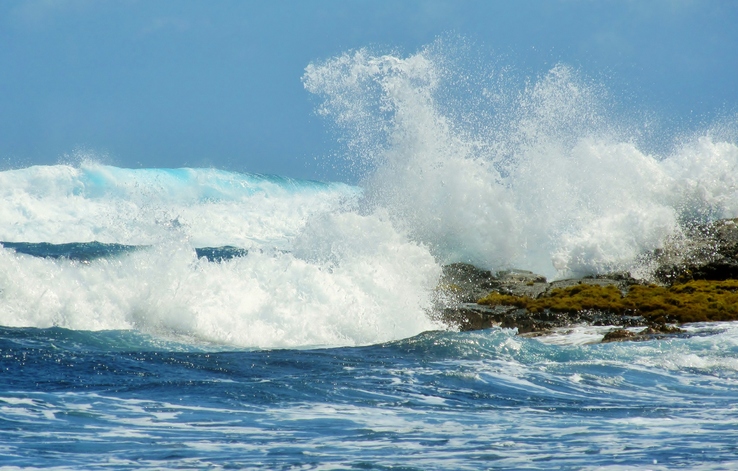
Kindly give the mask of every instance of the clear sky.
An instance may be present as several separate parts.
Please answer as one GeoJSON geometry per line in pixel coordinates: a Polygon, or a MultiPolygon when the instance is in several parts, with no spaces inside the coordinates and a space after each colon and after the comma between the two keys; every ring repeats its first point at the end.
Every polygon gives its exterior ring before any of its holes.
{"type": "Polygon", "coordinates": [[[627,106],[655,113],[665,120],[698,123],[738,111],[738,0],[666,1],[549,0],[545,1],[380,0],[208,1],[178,0],[3,0],[0,4],[0,168],[56,163],[80,149],[99,155],[105,162],[126,167],[210,166],[232,170],[328,180],[338,176],[317,162],[337,148],[328,123],[314,114],[316,100],[305,91],[301,79],[307,64],[365,46],[411,54],[441,35],[458,34],[512,66],[522,75],[536,76],[561,61],[600,81],[627,106]]]}

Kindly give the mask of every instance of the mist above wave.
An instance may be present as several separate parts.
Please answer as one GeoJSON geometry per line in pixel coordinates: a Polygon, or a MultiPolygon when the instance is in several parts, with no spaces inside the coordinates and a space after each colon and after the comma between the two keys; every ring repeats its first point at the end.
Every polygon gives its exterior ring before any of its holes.
{"type": "Polygon", "coordinates": [[[510,83],[504,67],[474,76],[474,64],[467,63],[447,41],[440,40],[411,56],[375,55],[365,48],[307,66],[303,79],[306,89],[322,98],[317,113],[330,118],[347,137],[346,158],[361,175],[367,205],[389,210],[393,223],[407,231],[414,240],[425,243],[440,262],[466,261],[492,269],[513,267],[530,269],[552,278],[634,268],[638,255],[661,246],[666,238],[678,234],[684,222],[738,216],[738,148],[733,141],[718,139],[712,130],[682,141],[667,154],[658,155],[642,150],[643,133],[634,125],[625,126],[608,111],[605,88],[581,78],[570,66],[558,65],[536,80],[519,85],[510,83]]]}

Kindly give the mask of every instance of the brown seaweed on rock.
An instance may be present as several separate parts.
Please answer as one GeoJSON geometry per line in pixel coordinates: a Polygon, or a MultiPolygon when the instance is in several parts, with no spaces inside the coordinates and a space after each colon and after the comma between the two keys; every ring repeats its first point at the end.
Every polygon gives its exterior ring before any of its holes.
{"type": "Polygon", "coordinates": [[[666,287],[654,285],[633,285],[625,296],[615,285],[602,286],[582,283],[571,287],[555,289],[537,298],[522,296],[503,295],[494,292],[479,300],[478,304],[489,306],[507,305],[525,309],[532,313],[545,311],[572,313],[585,310],[598,310],[620,315],[642,316],[650,323],[683,323],[713,321],[727,321],[738,320],[738,280],[711,281],[707,280],[698,280],[666,287]]]}
{"type": "Polygon", "coordinates": [[[577,324],[621,326],[607,340],[644,339],[683,332],[672,324],[738,320],[738,219],[726,219],[688,227],[658,250],[644,255],[642,259],[651,275],[649,280],[635,279],[628,273],[618,273],[575,279],[547,282],[545,278],[528,271],[512,270],[494,273],[461,263],[446,266],[438,291],[439,318],[450,326],[463,330],[476,330],[496,326],[517,328],[519,333],[540,333],[577,324]],[[627,329],[647,327],[632,336],[627,329]]]}

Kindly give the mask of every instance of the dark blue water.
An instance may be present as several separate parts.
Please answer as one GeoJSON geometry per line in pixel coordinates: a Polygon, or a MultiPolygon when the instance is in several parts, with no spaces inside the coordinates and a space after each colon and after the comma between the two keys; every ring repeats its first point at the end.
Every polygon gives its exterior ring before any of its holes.
{"type": "Polygon", "coordinates": [[[0,328],[0,446],[3,466],[79,469],[200,469],[204,468],[341,469],[729,469],[738,462],[738,329],[728,327],[684,339],[640,343],[562,346],[516,337],[513,332],[496,330],[473,333],[430,332],[411,339],[368,347],[307,350],[217,351],[121,331],[87,332],[62,329],[0,328]]]}
{"type": "MultiPolygon", "coordinates": [[[[62,258],[77,261],[90,261],[95,259],[116,257],[147,247],[109,243],[93,242],[56,244],[46,243],[8,242],[0,242],[4,248],[11,249],[17,253],[25,254],[38,257],[56,259],[62,258]]],[[[203,257],[212,262],[228,260],[233,258],[247,255],[249,250],[231,246],[221,247],[199,247],[194,249],[197,258],[203,257]]]]}

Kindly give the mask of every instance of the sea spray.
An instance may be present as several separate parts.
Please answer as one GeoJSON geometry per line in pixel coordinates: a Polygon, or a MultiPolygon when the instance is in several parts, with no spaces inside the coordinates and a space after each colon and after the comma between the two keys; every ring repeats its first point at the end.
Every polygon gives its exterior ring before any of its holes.
{"type": "Polygon", "coordinates": [[[639,149],[641,134],[609,115],[602,99],[602,86],[585,81],[572,68],[559,64],[533,82],[513,90],[495,89],[503,80],[480,75],[476,89],[462,62],[447,58],[456,52],[442,40],[408,57],[376,55],[364,49],[307,66],[303,79],[306,89],[322,98],[318,113],[331,118],[348,138],[346,157],[361,172],[366,204],[387,209],[396,225],[427,246],[441,263],[464,261],[493,269],[527,268],[551,277],[577,276],[617,270],[635,269],[640,255],[661,246],[666,237],[678,235],[681,224],[698,216],[707,218],[738,216],[738,146],[713,139],[709,133],[687,140],[668,155],[653,155],[639,149]],[[463,90],[477,95],[460,100],[453,87],[462,82],[468,86],[463,90]],[[453,107],[472,102],[475,115],[453,107]]]}

